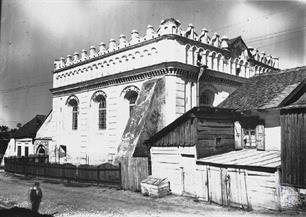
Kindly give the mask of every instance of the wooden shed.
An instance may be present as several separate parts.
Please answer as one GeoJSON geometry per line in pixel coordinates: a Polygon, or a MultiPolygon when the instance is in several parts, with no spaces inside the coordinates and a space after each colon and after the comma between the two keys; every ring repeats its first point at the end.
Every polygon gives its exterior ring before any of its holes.
{"type": "Polygon", "coordinates": [[[197,166],[196,170],[197,176],[202,178],[202,180],[197,182],[201,185],[197,187],[202,191],[197,191],[197,195],[200,199],[222,205],[243,208],[248,210],[255,209],[268,209],[279,210],[281,207],[281,196],[279,178],[279,168],[281,163],[280,156],[280,151],[259,151],[255,149],[243,149],[245,150],[240,150],[204,158],[197,160],[197,166]]]}
{"type": "Polygon", "coordinates": [[[303,85],[300,91],[293,96],[286,106],[281,109],[281,149],[282,173],[281,182],[285,185],[292,186],[301,189],[306,189],[306,85],[303,85]]]}
{"type": "Polygon", "coordinates": [[[195,178],[196,163],[196,159],[232,151],[235,149],[234,132],[234,124],[235,120],[239,119],[240,115],[231,109],[224,109],[208,107],[195,107],[184,114],[150,138],[147,142],[150,147],[151,167],[152,177],[168,178],[170,182],[170,188],[173,193],[178,194],[183,194],[196,195],[197,188],[198,184],[196,182],[201,179],[195,178]]]}

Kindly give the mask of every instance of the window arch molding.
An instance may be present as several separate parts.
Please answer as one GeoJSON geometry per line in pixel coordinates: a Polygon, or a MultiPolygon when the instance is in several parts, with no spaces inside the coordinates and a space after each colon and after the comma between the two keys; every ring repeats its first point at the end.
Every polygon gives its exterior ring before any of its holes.
{"type": "Polygon", "coordinates": [[[75,95],[71,95],[71,97],[70,95],[66,101],[67,108],[68,107],[72,107],[72,130],[77,130],[78,128],[78,123],[79,107],[79,100],[75,95]]]}
{"type": "Polygon", "coordinates": [[[45,155],[46,153],[46,147],[45,149],[44,145],[39,145],[36,150],[36,154],[38,154],[45,155]]]}
{"type": "Polygon", "coordinates": [[[106,101],[107,97],[107,96],[105,92],[101,90],[97,90],[99,91],[94,92],[92,96],[91,95],[90,103],[90,107],[91,107],[93,102],[97,103],[99,101],[99,97],[103,97],[106,101]]]}
{"type": "Polygon", "coordinates": [[[65,105],[70,105],[71,101],[74,100],[75,100],[78,106],[80,104],[79,101],[78,97],[74,95],[70,95],[67,99],[65,105]]]}
{"type": "Polygon", "coordinates": [[[107,96],[105,92],[101,90],[95,91],[91,98],[90,103],[90,107],[97,106],[96,109],[94,113],[94,118],[98,120],[97,125],[99,130],[105,130],[107,126],[106,122],[107,116],[107,96]]]}
{"type": "Polygon", "coordinates": [[[140,90],[139,89],[138,87],[134,86],[128,86],[124,88],[120,95],[122,99],[130,101],[129,102],[129,113],[130,115],[135,106],[136,101],[139,95],[140,90]]]}
{"type": "Polygon", "coordinates": [[[123,89],[120,95],[120,96],[124,98],[128,92],[133,91],[135,91],[138,95],[140,91],[140,90],[137,86],[133,85],[129,86],[128,86],[123,89]]]}

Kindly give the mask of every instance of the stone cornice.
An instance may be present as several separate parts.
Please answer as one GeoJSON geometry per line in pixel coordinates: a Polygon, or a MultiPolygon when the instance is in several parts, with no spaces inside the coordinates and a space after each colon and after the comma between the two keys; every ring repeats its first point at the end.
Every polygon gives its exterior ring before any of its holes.
{"type": "Polygon", "coordinates": [[[121,84],[130,82],[137,81],[159,76],[168,75],[174,75],[179,77],[183,77],[188,79],[196,81],[199,71],[199,67],[194,66],[185,64],[178,62],[168,62],[141,68],[127,71],[90,80],[55,88],[49,89],[53,95],[58,95],[68,93],[76,92],[103,87],[121,84]]]}
{"type": "Polygon", "coordinates": [[[207,68],[204,72],[204,74],[202,75],[200,80],[215,82],[223,84],[227,84],[233,86],[239,86],[244,83],[248,80],[247,78],[239,77],[237,76],[224,73],[208,69],[207,68]]]}

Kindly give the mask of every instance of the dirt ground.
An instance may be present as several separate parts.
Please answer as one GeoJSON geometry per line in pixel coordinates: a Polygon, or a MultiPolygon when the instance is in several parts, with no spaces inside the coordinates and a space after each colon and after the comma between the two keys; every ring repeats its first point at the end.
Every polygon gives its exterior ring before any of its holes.
{"type": "Polygon", "coordinates": [[[163,198],[151,198],[142,196],[140,193],[125,191],[119,189],[107,187],[83,185],[74,185],[44,180],[32,179],[13,175],[0,171],[0,206],[6,206],[30,207],[29,198],[29,190],[34,181],[40,181],[43,192],[43,197],[40,209],[41,213],[49,214],[57,212],[54,217],[76,217],[80,216],[84,217],[113,216],[148,216],[152,217],[167,216],[173,216],[177,217],[184,216],[199,217],[212,216],[216,217],[227,216],[243,216],[247,215],[252,217],[277,216],[306,216],[306,213],[295,212],[291,211],[285,212],[261,211],[253,211],[249,212],[242,210],[220,206],[203,202],[197,202],[190,198],[179,196],[170,195],[163,198]]]}

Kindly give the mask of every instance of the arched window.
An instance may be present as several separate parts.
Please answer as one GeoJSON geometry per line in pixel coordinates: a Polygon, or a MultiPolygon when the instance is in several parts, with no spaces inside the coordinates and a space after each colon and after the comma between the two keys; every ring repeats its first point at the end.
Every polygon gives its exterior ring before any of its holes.
{"type": "Polygon", "coordinates": [[[136,101],[138,96],[138,93],[136,91],[132,90],[131,90],[126,93],[124,98],[128,100],[129,102],[129,115],[131,115],[131,113],[133,110],[135,106],[136,101]]]}
{"type": "Polygon", "coordinates": [[[36,153],[40,155],[45,155],[46,153],[45,154],[45,149],[43,145],[39,145],[37,149],[37,152],[36,153]]]}
{"type": "MultiPolygon", "coordinates": [[[[133,85],[134,86],[129,86],[125,87],[121,93],[121,95],[125,102],[124,103],[126,106],[128,102],[129,110],[129,116],[133,110],[135,106],[135,104],[139,94],[139,88],[133,85]]],[[[125,105],[124,107],[126,108],[125,105]]]]}
{"type": "Polygon", "coordinates": [[[72,108],[72,130],[77,130],[78,126],[78,112],[79,114],[78,107],[78,101],[76,97],[70,97],[72,98],[68,99],[68,106],[71,106],[72,108]]]}
{"type": "Polygon", "coordinates": [[[98,95],[95,100],[98,104],[98,125],[99,129],[106,129],[106,100],[104,96],[100,95],[98,95]]]}
{"type": "Polygon", "coordinates": [[[200,100],[199,98],[200,105],[204,105],[208,106],[207,105],[211,106],[213,103],[215,96],[213,95],[215,95],[213,91],[211,90],[204,90],[200,95],[200,100]]]}

